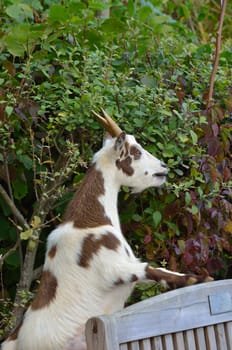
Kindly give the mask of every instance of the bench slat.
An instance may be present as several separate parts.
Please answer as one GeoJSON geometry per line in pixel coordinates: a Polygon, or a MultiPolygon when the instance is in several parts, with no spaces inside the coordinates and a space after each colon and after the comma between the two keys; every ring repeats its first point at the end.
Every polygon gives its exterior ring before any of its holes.
{"type": "Polygon", "coordinates": [[[178,349],[184,349],[185,346],[184,341],[184,337],[183,332],[179,332],[175,334],[174,337],[175,348],[178,349]]]}
{"type": "Polygon", "coordinates": [[[175,350],[173,340],[173,338],[171,334],[168,334],[163,336],[165,346],[165,350],[167,349],[168,350],[175,350]]]}
{"type": "Polygon", "coordinates": [[[202,328],[199,328],[195,329],[195,335],[197,350],[207,350],[206,347],[206,342],[205,337],[204,328],[200,327],[202,328]]]}
{"type": "Polygon", "coordinates": [[[219,350],[223,350],[227,348],[226,340],[226,336],[225,331],[224,324],[219,324],[215,326],[216,339],[218,348],[219,350]]]}
{"type": "Polygon", "coordinates": [[[193,330],[189,330],[185,332],[185,349],[188,350],[197,350],[196,345],[195,337],[194,334],[193,330]]]}
{"type": "Polygon", "coordinates": [[[161,336],[157,336],[152,338],[151,339],[152,350],[164,350],[162,342],[162,338],[161,336]]]}
{"type": "Polygon", "coordinates": [[[151,347],[151,343],[150,339],[145,339],[141,341],[140,345],[140,349],[143,350],[153,350],[151,347]]]}
{"type": "Polygon", "coordinates": [[[207,344],[207,348],[211,350],[220,350],[217,347],[216,339],[215,334],[214,326],[209,326],[205,328],[206,340],[207,344]]]}
{"type": "Polygon", "coordinates": [[[140,350],[139,342],[136,341],[131,343],[130,344],[129,350],[140,350]]]}
{"type": "Polygon", "coordinates": [[[227,322],[229,323],[226,323],[225,327],[226,331],[226,335],[228,350],[232,350],[232,322],[227,322]]]}

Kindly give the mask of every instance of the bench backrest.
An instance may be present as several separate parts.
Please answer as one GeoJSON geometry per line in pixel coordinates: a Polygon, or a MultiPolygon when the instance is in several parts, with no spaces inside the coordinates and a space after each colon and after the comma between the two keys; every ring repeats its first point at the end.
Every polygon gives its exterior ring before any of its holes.
{"type": "Polygon", "coordinates": [[[232,350],[232,280],[222,280],[183,288],[165,293],[138,303],[112,315],[106,315],[90,319],[87,323],[86,328],[86,333],[88,350],[232,350]]]}

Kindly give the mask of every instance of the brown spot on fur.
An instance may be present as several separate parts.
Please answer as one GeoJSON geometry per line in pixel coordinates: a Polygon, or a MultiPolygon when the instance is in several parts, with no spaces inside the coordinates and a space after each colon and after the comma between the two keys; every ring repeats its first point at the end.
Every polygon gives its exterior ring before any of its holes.
{"type": "Polygon", "coordinates": [[[79,260],[78,262],[79,266],[86,268],[90,266],[90,262],[94,255],[97,254],[101,247],[105,247],[108,249],[116,251],[116,250],[120,244],[120,242],[117,237],[116,237],[111,233],[106,233],[108,234],[101,235],[99,239],[95,234],[89,234],[84,240],[82,245],[82,249],[79,260]]]}
{"type": "Polygon", "coordinates": [[[50,271],[46,270],[42,272],[39,289],[31,305],[32,310],[37,310],[45,307],[49,305],[55,297],[56,296],[57,284],[57,279],[50,271]]]}
{"type": "Polygon", "coordinates": [[[139,160],[141,158],[142,152],[136,147],[138,146],[132,145],[130,148],[130,155],[134,156],[135,161],[136,160],[139,160]]]}
{"type": "Polygon", "coordinates": [[[131,176],[133,175],[134,171],[134,170],[131,165],[132,161],[132,159],[129,155],[128,157],[122,160],[118,159],[116,161],[116,165],[118,169],[123,171],[126,175],[131,176]]]}
{"type": "Polygon", "coordinates": [[[138,278],[134,273],[131,277],[130,281],[133,282],[139,281],[138,280],[138,278]]]}
{"type": "Polygon", "coordinates": [[[114,285],[117,286],[124,284],[124,281],[120,278],[118,278],[118,280],[114,282],[114,285]]]}
{"type": "Polygon", "coordinates": [[[64,217],[64,222],[73,221],[76,228],[89,228],[104,225],[111,225],[111,221],[105,214],[104,208],[102,204],[98,200],[99,196],[104,195],[105,191],[104,186],[104,180],[101,172],[96,169],[94,164],[88,171],[85,176],[80,186],[77,190],[73,198],[69,204],[66,210],[64,217]]]}
{"type": "Polygon", "coordinates": [[[48,255],[52,260],[55,256],[57,251],[57,248],[55,244],[54,246],[52,246],[48,253],[48,255]]]}
{"type": "Polygon", "coordinates": [[[10,341],[16,340],[18,336],[18,334],[23,323],[23,318],[14,330],[10,335],[7,340],[10,341]]]}

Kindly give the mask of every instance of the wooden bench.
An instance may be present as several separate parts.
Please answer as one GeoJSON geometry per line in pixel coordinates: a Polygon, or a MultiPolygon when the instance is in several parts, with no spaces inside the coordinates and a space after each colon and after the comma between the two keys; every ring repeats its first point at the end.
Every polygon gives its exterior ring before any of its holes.
{"type": "Polygon", "coordinates": [[[86,333],[88,350],[232,350],[232,279],[217,281],[191,286],[168,292],[146,300],[126,308],[121,311],[114,314],[91,318],[86,325],[86,333]]]}

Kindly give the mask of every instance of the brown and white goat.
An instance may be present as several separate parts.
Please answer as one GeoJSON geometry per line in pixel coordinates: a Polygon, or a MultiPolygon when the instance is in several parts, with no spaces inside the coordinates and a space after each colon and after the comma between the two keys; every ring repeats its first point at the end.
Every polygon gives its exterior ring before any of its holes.
{"type": "Polygon", "coordinates": [[[103,117],[95,113],[95,115],[112,136],[95,155],[92,164],[66,211],[63,223],[50,234],[48,238],[46,257],[39,289],[32,304],[25,314],[21,325],[6,341],[3,345],[3,350],[82,350],[86,348],[84,334],[84,326],[88,318],[98,315],[112,313],[123,308],[125,302],[131,293],[136,282],[151,280],[155,282],[164,281],[170,288],[174,288],[209,280],[207,277],[189,275],[177,273],[160,268],[154,268],[136,258],[121,231],[117,206],[117,196],[122,185],[131,187],[133,192],[140,192],[146,188],[163,185],[168,172],[165,164],[146,151],[136,141],[134,137],[123,132],[102,109],[103,117]]]}

